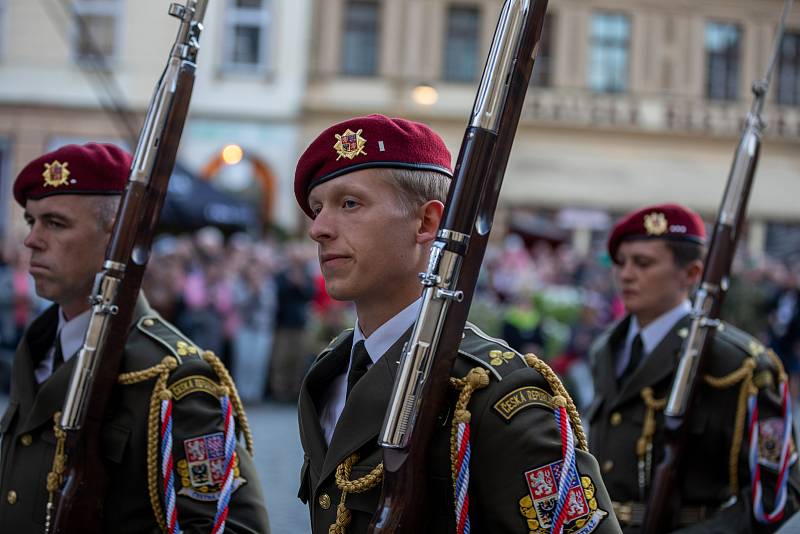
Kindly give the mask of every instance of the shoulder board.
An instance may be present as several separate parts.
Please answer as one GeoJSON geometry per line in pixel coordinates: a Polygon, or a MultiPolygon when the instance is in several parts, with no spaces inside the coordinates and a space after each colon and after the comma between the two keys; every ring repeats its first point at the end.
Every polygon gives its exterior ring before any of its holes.
{"type": "Polygon", "coordinates": [[[506,375],[516,370],[527,366],[522,355],[511,347],[503,340],[491,337],[469,321],[465,326],[463,335],[459,350],[459,355],[470,362],[478,364],[487,369],[497,380],[501,380],[506,375]]]}
{"type": "Polygon", "coordinates": [[[747,355],[758,358],[766,352],[766,347],[758,340],[749,334],[738,328],[726,322],[720,322],[715,334],[716,337],[729,343],[739,349],[747,355]]]}
{"type": "Polygon", "coordinates": [[[774,351],[749,334],[738,328],[724,322],[717,328],[716,337],[732,345],[742,353],[745,358],[750,357],[755,361],[756,367],[753,379],[756,386],[760,389],[764,387],[777,385],[778,381],[785,377],[785,372],[782,362],[774,351]]]}
{"type": "Polygon", "coordinates": [[[189,357],[200,357],[201,350],[187,337],[176,328],[167,322],[158,315],[146,315],[138,320],[136,327],[139,331],[175,356],[179,363],[182,363],[184,358],[189,357]]]}

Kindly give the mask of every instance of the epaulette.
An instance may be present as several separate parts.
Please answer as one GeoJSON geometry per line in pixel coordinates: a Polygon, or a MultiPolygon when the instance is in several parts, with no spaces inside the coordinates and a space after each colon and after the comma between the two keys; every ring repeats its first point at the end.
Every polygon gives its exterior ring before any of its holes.
{"type": "Polygon", "coordinates": [[[177,359],[178,363],[182,363],[184,358],[191,357],[200,358],[202,351],[185,335],[158,315],[154,314],[141,317],[135,327],[146,336],[164,348],[177,359]]]}
{"type": "Polygon", "coordinates": [[[459,349],[459,355],[473,364],[477,364],[486,369],[499,381],[512,372],[528,366],[522,354],[513,349],[503,340],[491,337],[472,323],[467,322],[459,349]]]}
{"type": "Polygon", "coordinates": [[[776,386],[778,381],[785,375],[785,371],[779,358],[774,351],[746,332],[726,322],[721,322],[717,328],[715,335],[715,339],[728,343],[740,351],[744,359],[751,358],[755,364],[753,380],[754,385],[759,388],[776,386]]]}

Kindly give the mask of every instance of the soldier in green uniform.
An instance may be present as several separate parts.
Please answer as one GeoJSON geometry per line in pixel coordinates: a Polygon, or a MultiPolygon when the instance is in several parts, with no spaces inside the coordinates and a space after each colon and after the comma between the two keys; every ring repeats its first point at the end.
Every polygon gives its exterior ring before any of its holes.
{"type": "MultiPolygon", "coordinates": [[[[306,460],[302,466],[299,497],[309,505],[313,533],[364,533],[377,506],[381,488],[382,458],[377,442],[404,342],[408,339],[419,308],[421,289],[417,274],[425,269],[429,249],[438,228],[451,175],[451,155],[438,135],[421,123],[375,115],[347,120],[323,131],[299,159],[294,188],[300,208],[311,218],[309,235],[318,245],[319,259],[327,290],[335,299],[353,301],[358,312],[355,327],[340,334],[315,360],[302,385],[299,403],[299,426],[306,460]]],[[[595,460],[586,450],[582,429],[570,398],[552,371],[533,355],[524,356],[468,323],[459,351],[447,407],[438,417],[438,427],[430,447],[426,486],[435,513],[427,519],[427,533],[457,532],[455,509],[464,503],[455,496],[450,438],[452,425],[468,420],[471,424],[469,470],[469,521],[473,532],[551,533],[560,521],[565,533],[616,532],[620,531],[595,460]],[[556,424],[556,414],[563,414],[563,427],[556,424]]]]}
{"type": "MultiPolygon", "coordinates": [[[[629,214],[613,228],[607,247],[614,263],[614,276],[628,315],[603,334],[594,345],[591,354],[596,394],[588,410],[590,449],[598,459],[619,520],[626,533],[639,532],[655,467],[664,455],[663,411],[690,321],[689,294],[702,277],[705,233],[703,221],[697,214],[675,203],[646,207],[629,214]]],[[[699,393],[690,413],[690,435],[680,483],[680,509],[677,522],[689,532],[770,532],[798,508],[798,474],[790,414],[781,409],[784,401],[781,384],[787,378],[776,356],[754,338],[728,324],[719,323],[699,393]],[[756,416],[747,406],[750,400],[757,409],[756,416]],[[784,438],[788,442],[782,454],[784,438]]]]}
{"type": "MultiPolygon", "coordinates": [[[[211,533],[217,513],[226,511],[225,532],[260,533],[269,532],[266,509],[251,454],[252,447],[246,420],[229,375],[213,354],[203,352],[150,308],[143,295],[139,297],[123,357],[121,373],[107,408],[100,448],[109,478],[103,513],[107,531],[116,533],[175,532],[166,519],[173,509],[164,498],[166,488],[162,482],[158,411],[161,398],[171,401],[176,523],[183,532],[211,533]],[[217,506],[220,500],[225,432],[219,397],[228,395],[236,409],[236,425],[247,436],[248,448],[237,445],[230,506],[217,506]]],[[[55,303],[31,324],[18,348],[14,359],[10,403],[0,423],[0,530],[4,532],[44,532],[47,506],[57,473],[53,468],[58,436],[54,429],[54,415],[62,409],[69,379],[88,324],[90,295],[95,273],[99,271],[131,162],[129,154],[112,145],[91,143],[83,146],[68,145],[34,160],[22,170],[14,185],[15,198],[23,208],[30,229],[24,243],[31,251],[30,269],[39,295],[55,303]]]]}

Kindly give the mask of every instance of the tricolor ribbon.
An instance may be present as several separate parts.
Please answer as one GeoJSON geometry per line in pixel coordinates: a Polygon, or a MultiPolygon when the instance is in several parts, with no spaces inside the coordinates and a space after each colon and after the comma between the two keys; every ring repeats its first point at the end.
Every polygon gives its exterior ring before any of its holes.
{"type": "Polygon", "coordinates": [[[788,383],[784,379],[781,383],[783,430],[783,434],[778,473],[775,489],[775,505],[772,511],[768,512],[764,511],[761,471],[758,454],[760,433],[758,415],[757,394],[751,394],[748,399],[749,425],[749,444],[748,455],[752,487],[753,509],[754,516],[759,522],[767,524],[777,523],[783,517],[787,496],[791,448],[792,423],[791,402],[788,383]]]}

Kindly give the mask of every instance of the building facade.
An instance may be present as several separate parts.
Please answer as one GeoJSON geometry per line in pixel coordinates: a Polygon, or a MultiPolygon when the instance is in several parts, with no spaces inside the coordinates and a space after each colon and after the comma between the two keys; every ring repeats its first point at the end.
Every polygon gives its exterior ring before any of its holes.
{"type": "MultiPolygon", "coordinates": [[[[750,83],[764,74],[782,4],[781,0],[677,0],[667,3],[644,0],[562,0],[550,2],[537,60],[503,187],[498,223],[526,225],[532,214],[543,214],[584,249],[619,213],[646,202],[683,202],[712,219],[718,206],[751,97],[750,83]]],[[[222,0],[209,2],[192,108],[178,155],[185,166],[237,194],[261,202],[266,220],[300,233],[304,224],[291,196],[295,160],[315,135],[333,121],[357,114],[377,112],[423,120],[441,133],[456,157],[503,0],[222,0]],[[227,144],[241,147],[240,165],[225,165],[221,153],[227,144]]],[[[11,179],[25,162],[62,142],[101,139],[128,144],[134,138],[177,27],[162,3],[127,0],[0,0],[0,234],[22,221],[9,196],[11,179]]],[[[767,125],[759,167],[750,202],[749,248],[757,252],[775,241],[780,229],[799,223],[800,171],[800,9],[790,14],[763,116],[767,125]]]]}
{"type": "MultiPolygon", "coordinates": [[[[97,140],[115,142],[132,149],[157,80],[165,64],[177,30],[177,20],[167,15],[168,3],[121,0],[0,0],[0,189],[0,234],[19,234],[22,219],[10,196],[11,181],[24,164],[43,152],[64,143],[97,140]]],[[[189,119],[185,128],[178,158],[186,167],[207,179],[217,180],[232,193],[256,200],[275,224],[291,228],[296,222],[291,185],[286,179],[293,171],[299,140],[298,120],[307,70],[307,40],[311,3],[305,0],[219,0],[208,4],[189,119]],[[220,153],[228,144],[242,147],[241,164],[219,166],[220,153]]]]}
{"type": "MultiPolygon", "coordinates": [[[[718,207],[744,120],[751,103],[750,83],[765,73],[782,4],[779,0],[724,0],[657,2],[641,0],[562,0],[550,3],[537,60],[501,194],[501,212],[530,209],[544,211],[573,234],[580,249],[588,245],[588,231],[603,231],[613,215],[642,204],[671,201],[685,203],[712,219],[718,207]]],[[[305,104],[305,123],[309,136],[329,122],[348,115],[373,112],[410,116],[428,123],[443,134],[453,153],[457,153],[502,4],[501,0],[316,0],[309,82],[305,104]],[[439,100],[423,103],[414,91],[421,84],[435,89],[439,100]]],[[[755,252],[764,249],[771,223],[800,222],[800,212],[794,199],[800,190],[800,15],[796,8],[790,16],[763,117],[768,125],[750,207],[750,245],[755,252]]]]}

